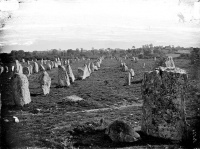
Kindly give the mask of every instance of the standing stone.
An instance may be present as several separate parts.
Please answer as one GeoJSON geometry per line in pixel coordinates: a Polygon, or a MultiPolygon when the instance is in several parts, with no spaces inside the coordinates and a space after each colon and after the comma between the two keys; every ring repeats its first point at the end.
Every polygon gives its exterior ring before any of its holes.
{"type": "Polygon", "coordinates": [[[14,72],[17,73],[21,73],[22,75],[23,71],[23,68],[21,64],[20,64],[18,60],[16,60],[15,63],[15,67],[14,72]]]}
{"type": "Polygon", "coordinates": [[[128,71],[128,68],[124,62],[124,64],[122,68],[123,73],[124,72],[128,71]]]}
{"type": "Polygon", "coordinates": [[[23,70],[23,74],[25,74],[28,78],[30,75],[29,67],[24,67],[23,70]]]}
{"type": "Polygon", "coordinates": [[[130,86],[131,84],[131,74],[132,73],[128,72],[128,75],[126,79],[126,85],[130,86]]]}
{"type": "Polygon", "coordinates": [[[99,68],[100,68],[100,61],[98,61],[94,64],[99,68]]]}
{"type": "Polygon", "coordinates": [[[46,71],[43,71],[40,76],[39,79],[40,84],[43,94],[46,95],[50,93],[51,79],[49,75],[46,71]]]}
{"type": "Polygon", "coordinates": [[[28,65],[28,68],[31,75],[33,72],[33,66],[32,65],[28,65]]]}
{"type": "Polygon", "coordinates": [[[58,66],[57,62],[54,62],[55,69],[56,68],[58,68],[58,66]]]}
{"type": "Polygon", "coordinates": [[[26,104],[30,103],[31,101],[29,89],[29,83],[27,78],[24,74],[16,73],[12,78],[12,86],[13,98],[16,105],[20,106],[24,106],[26,104]]]}
{"type": "Polygon", "coordinates": [[[131,78],[132,80],[135,75],[135,73],[133,69],[131,68],[129,71],[131,75],[131,78]]]}
{"type": "Polygon", "coordinates": [[[144,62],[143,64],[143,68],[145,68],[146,64],[144,62]]]}
{"type": "Polygon", "coordinates": [[[55,68],[54,62],[52,61],[50,61],[50,62],[52,69],[55,68]]]}
{"type": "Polygon", "coordinates": [[[82,80],[83,80],[91,75],[89,74],[87,66],[85,63],[84,67],[81,68],[80,66],[78,69],[78,78],[82,80]]]}
{"type": "Polygon", "coordinates": [[[91,65],[90,63],[87,65],[89,74],[91,74],[90,64],[91,65]]]}
{"type": "Polygon", "coordinates": [[[43,65],[41,63],[39,66],[39,70],[41,71],[45,71],[45,69],[43,65]]]}
{"type": "Polygon", "coordinates": [[[27,65],[30,65],[29,59],[27,62],[27,65]]]}
{"type": "Polygon", "coordinates": [[[94,73],[94,65],[93,61],[90,65],[91,74],[93,71],[94,73]]]}
{"type": "Polygon", "coordinates": [[[142,121],[142,131],[148,135],[169,139],[177,141],[180,141],[186,137],[186,130],[187,124],[186,126],[185,111],[185,103],[188,77],[185,71],[179,68],[171,69],[164,67],[160,67],[159,70],[155,70],[150,72],[145,72],[142,87],[142,91],[143,105],[142,110],[143,114],[142,121]]]}
{"type": "Polygon", "coordinates": [[[175,68],[175,65],[172,57],[170,56],[169,56],[166,61],[166,63],[165,61],[166,67],[173,68],[175,68]]]}
{"type": "Polygon", "coordinates": [[[33,71],[34,73],[38,73],[39,72],[39,68],[37,63],[35,62],[34,61],[33,71]]]}
{"type": "Polygon", "coordinates": [[[73,72],[69,63],[68,63],[66,67],[66,70],[70,79],[71,82],[74,82],[75,80],[75,78],[73,72]]]}
{"type": "Polygon", "coordinates": [[[70,86],[70,82],[69,77],[64,66],[59,65],[58,68],[58,85],[61,86],[70,86]]]}
{"type": "Polygon", "coordinates": [[[47,65],[46,63],[47,69],[47,70],[51,70],[52,68],[50,63],[48,63],[47,65]]]}
{"type": "Polygon", "coordinates": [[[4,67],[2,66],[0,66],[0,75],[3,73],[4,69],[4,67]]]}
{"type": "Polygon", "coordinates": [[[25,63],[25,61],[26,60],[22,59],[22,62],[25,63]]]}

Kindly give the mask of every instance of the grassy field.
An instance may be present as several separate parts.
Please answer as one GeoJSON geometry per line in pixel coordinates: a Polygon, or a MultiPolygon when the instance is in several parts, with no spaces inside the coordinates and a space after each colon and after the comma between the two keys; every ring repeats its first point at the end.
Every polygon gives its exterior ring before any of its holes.
{"type": "MultiPolygon", "coordinates": [[[[5,123],[3,120],[1,123],[2,125],[1,130],[4,134],[7,142],[10,148],[27,148],[25,147],[55,148],[123,148],[129,147],[134,148],[163,148],[168,147],[179,148],[179,145],[169,141],[146,136],[140,132],[141,119],[142,115],[141,108],[142,104],[140,83],[135,83],[130,86],[124,86],[127,72],[122,72],[120,66],[120,62],[114,59],[104,59],[100,69],[92,73],[90,77],[84,80],[77,80],[68,88],[57,88],[57,68],[47,71],[52,79],[51,91],[49,95],[45,96],[38,94],[38,89],[39,83],[37,80],[39,74],[32,74],[29,79],[32,102],[22,109],[18,108],[8,109],[5,116],[8,120],[13,115],[18,117],[20,121],[19,123],[9,122],[5,123]],[[126,144],[115,144],[104,134],[105,130],[109,123],[117,119],[120,119],[126,121],[140,133],[143,139],[138,142],[126,144]],[[84,99],[82,101],[74,102],[64,100],[65,96],[76,95],[84,99]],[[104,123],[100,124],[100,119],[104,119],[104,123]],[[40,109],[39,113],[36,109],[40,109]]],[[[133,81],[136,82],[142,79],[144,71],[148,71],[153,68],[154,60],[139,60],[137,64],[130,60],[124,60],[127,64],[128,68],[133,68],[136,74],[133,81]],[[146,67],[142,68],[144,63],[146,63],[146,67]]],[[[190,65],[188,60],[178,59],[174,61],[176,66],[185,69],[189,72],[190,65]]],[[[84,61],[79,61],[70,64],[76,77],[77,75],[77,68],[84,65],[84,61]]],[[[198,86],[200,82],[191,82],[198,86]]],[[[189,109],[193,109],[191,105],[189,109]]]]}

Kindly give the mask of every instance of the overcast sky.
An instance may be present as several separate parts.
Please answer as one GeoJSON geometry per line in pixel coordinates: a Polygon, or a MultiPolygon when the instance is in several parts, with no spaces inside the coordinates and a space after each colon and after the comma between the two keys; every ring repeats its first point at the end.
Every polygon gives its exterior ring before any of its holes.
{"type": "Polygon", "coordinates": [[[199,11],[194,10],[194,2],[190,5],[183,3],[179,3],[179,0],[36,0],[38,1],[20,4],[19,9],[13,11],[12,19],[8,21],[0,37],[0,44],[4,46],[4,52],[8,52],[12,50],[19,50],[21,49],[25,51],[54,49],[53,48],[59,49],[82,48],[86,49],[97,48],[130,48],[133,46],[139,47],[145,44],[162,45],[171,45],[189,47],[200,47],[200,23],[192,18],[198,16],[199,11]],[[182,21],[177,15],[181,13],[184,17],[184,24],[182,21]]]}

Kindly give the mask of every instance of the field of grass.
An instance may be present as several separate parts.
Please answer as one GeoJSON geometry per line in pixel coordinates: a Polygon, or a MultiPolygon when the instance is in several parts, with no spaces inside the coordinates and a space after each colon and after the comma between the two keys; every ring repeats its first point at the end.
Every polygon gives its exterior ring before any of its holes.
{"type": "MultiPolygon", "coordinates": [[[[90,77],[83,80],[76,80],[69,88],[57,88],[57,68],[47,71],[52,79],[50,95],[44,96],[38,93],[39,82],[37,82],[38,74],[32,74],[29,78],[31,96],[32,102],[21,109],[21,108],[4,109],[6,114],[4,118],[8,119],[12,116],[17,116],[20,122],[18,123],[1,121],[1,134],[3,134],[5,139],[2,141],[6,141],[10,148],[24,148],[28,147],[47,148],[117,148],[125,147],[140,148],[150,148],[148,147],[159,148],[172,147],[179,148],[180,146],[169,141],[156,138],[151,138],[141,133],[140,129],[142,113],[141,110],[142,104],[140,83],[135,83],[128,86],[124,86],[127,72],[122,72],[120,66],[120,62],[114,59],[104,59],[99,70],[92,73],[90,77]],[[105,134],[105,129],[110,123],[117,119],[124,120],[132,126],[139,132],[143,139],[138,142],[126,144],[114,144],[105,134]],[[65,96],[76,95],[84,99],[83,101],[73,102],[64,100],[65,96]],[[100,124],[100,119],[104,119],[104,123],[100,124]]],[[[137,64],[130,60],[124,60],[129,68],[133,68],[136,74],[132,82],[140,81],[143,77],[143,73],[152,69],[154,62],[153,60],[144,60],[140,59],[137,64]],[[143,63],[147,64],[145,68],[143,68],[143,63]]],[[[190,65],[188,60],[178,59],[174,61],[176,66],[185,69],[189,72],[190,65]]],[[[77,68],[83,66],[86,61],[77,61],[70,64],[76,77],[77,75],[77,68]]],[[[191,82],[198,86],[200,82],[191,82]]],[[[193,106],[188,106],[190,111],[193,106]]]]}

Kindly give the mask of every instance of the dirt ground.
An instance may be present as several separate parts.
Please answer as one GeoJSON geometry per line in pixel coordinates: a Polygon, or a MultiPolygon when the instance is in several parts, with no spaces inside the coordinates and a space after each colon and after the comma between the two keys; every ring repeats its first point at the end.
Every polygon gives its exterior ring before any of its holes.
{"type": "MultiPolygon", "coordinates": [[[[57,68],[47,71],[52,79],[52,82],[50,94],[46,96],[40,94],[38,89],[39,83],[37,80],[39,74],[32,74],[29,78],[31,96],[32,102],[28,105],[22,108],[10,107],[9,109],[5,109],[6,113],[4,117],[10,121],[6,122],[1,119],[1,134],[3,134],[1,145],[7,144],[7,148],[37,148],[66,148],[64,149],[73,148],[122,148],[126,149],[139,148],[185,148],[179,144],[166,140],[146,136],[140,132],[141,119],[142,115],[141,109],[142,105],[141,92],[141,79],[142,81],[144,71],[148,71],[153,68],[154,60],[139,60],[138,64],[130,60],[124,60],[127,64],[128,68],[133,68],[136,74],[131,85],[127,86],[124,85],[127,74],[127,72],[122,72],[120,66],[120,62],[114,59],[104,59],[99,70],[92,73],[90,77],[83,80],[76,80],[69,88],[59,88],[57,85],[57,68]],[[124,120],[132,126],[141,135],[142,140],[132,143],[115,144],[105,134],[105,129],[110,123],[117,119],[124,120]],[[64,98],[71,95],[75,95],[84,99],[82,101],[74,102],[65,100],[64,98]],[[19,123],[14,123],[10,117],[15,116],[19,118],[19,123]],[[146,63],[146,67],[142,68],[144,62],[146,63]],[[103,124],[99,123],[103,119],[103,124]]],[[[190,65],[188,60],[178,59],[174,61],[176,66],[185,69],[189,72],[190,65]]],[[[85,61],[77,61],[70,64],[76,77],[77,75],[77,68],[83,66],[85,61]]],[[[198,86],[200,82],[192,82],[198,86]]],[[[188,109],[193,109],[190,105],[188,109]]]]}

